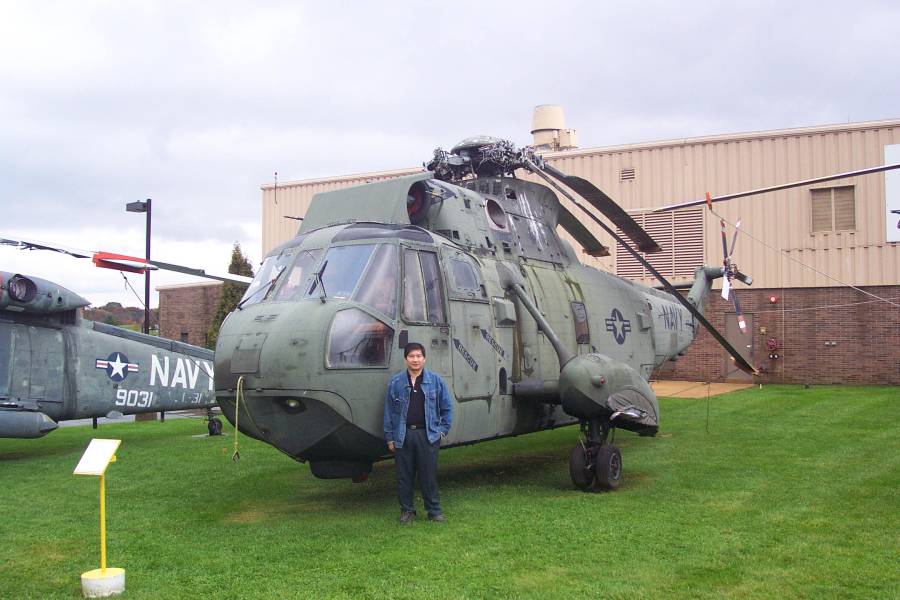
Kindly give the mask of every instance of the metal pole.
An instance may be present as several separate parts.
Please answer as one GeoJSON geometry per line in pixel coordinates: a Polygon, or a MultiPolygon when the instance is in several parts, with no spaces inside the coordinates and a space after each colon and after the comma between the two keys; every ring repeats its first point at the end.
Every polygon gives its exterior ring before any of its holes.
{"type": "Polygon", "coordinates": [[[105,474],[100,474],[100,520],[101,554],[101,572],[105,573],[107,565],[106,560],[106,525],[105,502],[105,474]]]}
{"type": "MultiPolygon", "coordinates": [[[[146,334],[150,334],[150,303],[149,299],[150,293],[150,270],[145,270],[145,308],[143,332],[146,334]]],[[[149,263],[151,255],[151,208],[152,200],[148,198],[146,201],[146,261],[149,263]]]]}

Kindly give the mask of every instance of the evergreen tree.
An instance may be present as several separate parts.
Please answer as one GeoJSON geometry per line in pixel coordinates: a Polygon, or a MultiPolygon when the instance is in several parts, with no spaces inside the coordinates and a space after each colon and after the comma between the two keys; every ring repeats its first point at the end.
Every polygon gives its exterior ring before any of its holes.
{"type": "MultiPolygon", "coordinates": [[[[214,350],[221,325],[227,315],[235,309],[246,289],[246,285],[224,281],[217,308],[207,335],[207,347],[214,350]]],[[[253,270],[249,261],[243,254],[239,242],[234,242],[231,260],[228,270],[231,274],[253,277],[253,270]]]]}

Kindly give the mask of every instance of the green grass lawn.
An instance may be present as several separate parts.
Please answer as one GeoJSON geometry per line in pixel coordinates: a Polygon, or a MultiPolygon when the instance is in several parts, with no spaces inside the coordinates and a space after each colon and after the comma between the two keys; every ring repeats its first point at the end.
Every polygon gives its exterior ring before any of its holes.
{"type": "Polygon", "coordinates": [[[124,440],[107,480],[109,565],[126,568],[126,598],[757,598],[899,598],[900,587],[900,388],[770,386],[712,398],[707,434],[707,400],[662,399],[662,432],[654,439],[618,432],[626,475],[620,491],[594,495],[574,490],[569,480],[567,456],[578,435],[574,427],[443,451],[440,472],[442,502],[448,521],[441,526],[422,519],[405,528],[398,525],[392,461],[376,465],[369,482],[324,481],[270,447],[241,436],[241,462],[230,461],[232,435],[209,439],[200,419],[61,429],[40,440],[0,440],[0,598],[78,598],[81,572],[98,567],[98,478],[72,476],[72,470],[92,436],[124,440]]]}

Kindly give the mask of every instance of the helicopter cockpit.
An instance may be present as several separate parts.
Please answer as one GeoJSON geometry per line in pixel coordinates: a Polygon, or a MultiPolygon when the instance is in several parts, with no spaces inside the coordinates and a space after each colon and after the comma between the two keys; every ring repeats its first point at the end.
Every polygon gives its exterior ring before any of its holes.
{"type": "Polygon", "coordinates": [[[447,321],[441,285],[437,252],[424,247],[435,245],[431,234],[419,227],[368,223],[357,223],[318,230],[313,236],[301,235],[268,256],[238,306],[241,310],[255,304],[296,303],[325,303],[331,300],[343,301],[332,319],[326,339],[325,366],[330,369],[357,368],[384,368],[388,366],[398,312],[407,323],[443,324],[447,321]]]}

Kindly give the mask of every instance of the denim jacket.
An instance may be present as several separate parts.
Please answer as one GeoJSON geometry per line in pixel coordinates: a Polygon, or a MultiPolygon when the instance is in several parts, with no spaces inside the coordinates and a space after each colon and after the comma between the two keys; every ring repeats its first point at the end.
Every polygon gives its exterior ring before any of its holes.
{"type": "MultiPolygon", "coordinates": [[[[432,444],[448,434],[451,427],[453,414],[453,405],[447,386],[439,375],[424,369],[421,378],[421,387],[425,397],[425,416],[427,437],[432,444]]],[[[386,442],[393,442],[397,448],[403,447],[406,431],[406,420],[410,397],[410,388],[406,369],[392,377],[388,387],[384,407],[383,428],[386,442]]]]}

